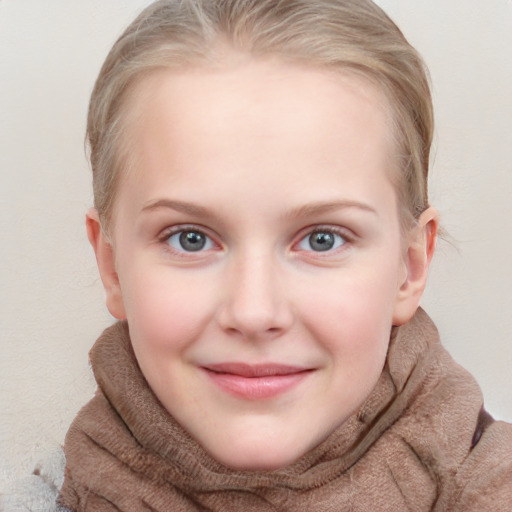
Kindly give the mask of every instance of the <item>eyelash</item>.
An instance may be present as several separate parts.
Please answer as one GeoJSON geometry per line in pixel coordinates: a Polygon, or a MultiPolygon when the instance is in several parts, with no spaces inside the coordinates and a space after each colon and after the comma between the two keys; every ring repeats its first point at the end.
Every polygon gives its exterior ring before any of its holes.
{"type": "MultiPolygon", "coordinates": [[[[212,236],[208,234],[208,230],[201,226],[187,225],[180,225],[165,230],[157,241],[165,245],[165,249],[180,257],[187,258],[202,255],[209,250],[222,248],[221,244],[217,243],[212,236]],[[194,233],[205,236],[208,248],[200,247],[197,251],[193,250],[188,251],[182,247],[182,249],[177,249],[170,244],[170,240],[177,235],[183,236],[186,233],[194,233]]],[[[300,233],[298,241],[292,244],[292,250],[299,252],[305,252],[313,254],[317,257],[327,257],[335,253],[346,250],[346,246],[352,243],[354,238],[346,229],[328,225],[315,225],[305,229],[300,233]],[[309,239],[315,234],[330,234],[341,238],[342,240],[337,247],[317,251],[299,248],[300,245],[309,238],[309,239]]]]}
{"type": "Polygon", "coordinates": [[[354,242],[354,236],[346,229],[330,225],[316,225],[307,228],[301,232],[298,242],[293,245],[293,248],[298,248],[298,252],[305,252],[314,255],[315,258],[326,258],[328,257],[346,250],[350,244],[354,242]],[[305,249],[300,249],[299,245],[311,238],[315,234],[331,234],[342,239],[341,243],[336,247],[328,249],[324,251],[321,250],[317,251],[305,249]]]}
{"type": "Polygon", "coordinates": [[[205,252],[213,248],[218,249],[221,247],[207,231],[204,227],[191,225],[180,225],[168,229],[163,232],[161,236],[158,237],[158,241],[164,245],[166,250],[179,257],[189,258],[195,254],[197,255],[201,255],[205,252]],[[188,251],[183,248],[181,250],[175,248],[169,243],[173,236],[186,234],[184,233],[194,233],[202,235],[206,238],[206,244],[210,244],[206,250],[202,247],[196,251],[192,250],[188,251]]]}

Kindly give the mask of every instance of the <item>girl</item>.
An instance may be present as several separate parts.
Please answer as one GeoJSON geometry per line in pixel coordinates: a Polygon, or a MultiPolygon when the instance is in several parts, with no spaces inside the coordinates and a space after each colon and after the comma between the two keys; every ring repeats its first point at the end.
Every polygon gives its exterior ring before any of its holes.
{"type": "Polygon", "coordinates": [[[148,7],[117,41],[102,68],[90,101],[88,128],[96,207],[87,214],[87,234],[95,251],[110,313],[121,321],[102,334],[90,354],[99,392],[73,422],[65,441],[66,472],[58,503],[70,511],[148,510],[288,511],[325,510],[507,510],[512,499],[512,426],[494,420],[484,411],[478,385],[443,350],[433,323],[419,306],[435,244],[439,215],[428,203],[426,184],[433,127],[431,99],[423,62],[388,17],[369,0],[161,0],[148,7]]]}

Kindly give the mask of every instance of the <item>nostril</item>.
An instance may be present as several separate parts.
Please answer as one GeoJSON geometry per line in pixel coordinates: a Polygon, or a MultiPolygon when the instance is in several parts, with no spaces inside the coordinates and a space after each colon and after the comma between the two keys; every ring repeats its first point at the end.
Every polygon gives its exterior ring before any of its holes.
{"type": "Polygon", "coordinates": [[[226,296],[218,305],[216,318],[219,324],[225,333],[234,334],[250,339],[267,338],[275,338],[288,329],[292,322],[292,315],[289,309],[290,306],[276,280],[271,279],[271,273],[268,269],[250,265],[245,260],[243,271],[239,271],[234,274],[236,277],[226,291],[226,296]]]}
{"type": "Polygon", "coordinates": [[[249,338],[258,337],[274,337],[280,334],[283,329],[279,327],[274,327],[258,329],[253,328],[251,329],[243,326],[237,327],[229,326],[231,327],[225,327],[224,329],[227,334],[241,336],[249,338]]]}

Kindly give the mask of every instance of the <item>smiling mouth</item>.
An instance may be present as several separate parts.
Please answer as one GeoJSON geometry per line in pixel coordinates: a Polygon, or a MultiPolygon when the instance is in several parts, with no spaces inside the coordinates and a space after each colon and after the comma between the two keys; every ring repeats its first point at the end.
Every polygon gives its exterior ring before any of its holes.
{"type": "Polygon", "coordinates": [[[215,385],[223,391],[240,398],[255,400],[271,398],[283,394],[296,386],[312,373],[313,369],[277,364],[252,365],[243,363],[222,363],[201,367],[215,385]]]}

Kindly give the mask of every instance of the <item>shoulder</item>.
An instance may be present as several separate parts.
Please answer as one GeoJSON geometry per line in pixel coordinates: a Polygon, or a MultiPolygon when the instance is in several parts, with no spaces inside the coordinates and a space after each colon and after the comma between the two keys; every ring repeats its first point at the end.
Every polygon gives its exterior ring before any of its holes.
{"type": "Polygon", "coordinates": [[[512,425],[501,421],[496,421],[487,426],[458,472],[455,480],[459,490],[453,509],[457,511],[471,511],[492,510],[498,512],[512,511],[512,425]]]}
{"type": "Polygon", "coordinates": [[[37,466],[32,474],[15,482],[10,483],[7,487],[0,495],[0,509],[3,512],[17,512],[23,510],[29,512],[66,512],[66,510],[59,506],[56,501],[64,478],[65,462],[64,452],[60,446],[54,450],[42,461],[37,466]]]}
{"type": "MultiPolygon", "coordinates": [[[[423,318],[413,333],[424,338],[427,342],[414,364],[402,391],[398,393],[396,400],[402,400],[409,391],[410,398],[399,417],[383,436],[396,446],[401,446],[403,453],[408,454],[412,462],[419,462],[435,489],[435,511],[465,512],[487,510],[512,512],[512,425],[492,419],[483,408],[483,398],[479,387],[474,378],[453,360],[439,342],[437,335],[426,331],[433,325],[423,318]]],[[[404,350],[407,356],[411,350],[407,345],[404,350]]],[[[403,458],[397,464],[404,464],[403,458]]]]}

